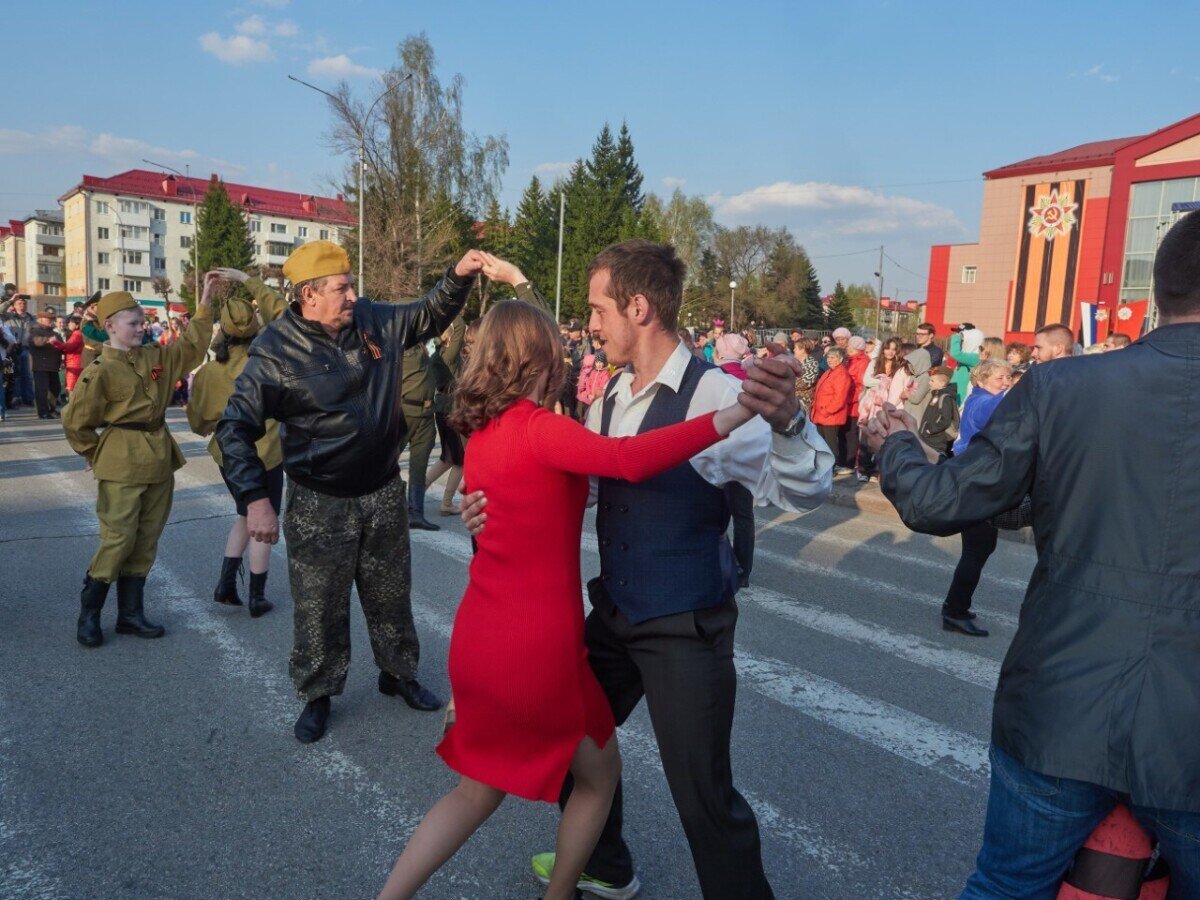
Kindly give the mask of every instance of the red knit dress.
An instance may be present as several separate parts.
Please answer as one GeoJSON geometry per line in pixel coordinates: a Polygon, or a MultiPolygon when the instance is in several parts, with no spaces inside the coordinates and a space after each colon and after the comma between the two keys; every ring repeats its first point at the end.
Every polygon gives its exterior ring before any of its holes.
{"type": "Polygon", "coordinates": [[[456,616],[449,652],[449,672],[457,720],[437,749],[446,764],[462,775],[526,799],[556,802],[573,756],[585,735],[603,747],[615,731],[611,709],[590,667],[584,642],[580,563],[582,521],[592,474],[638,482],[681,464],[719,440],[711,414],[628,438],[603,438],[569,418],[552,414],[522,399],[472,436],[467,446],[464,475],[467,490],[486,492],[488,520],[469,570],[470,580],[456,616]]]}

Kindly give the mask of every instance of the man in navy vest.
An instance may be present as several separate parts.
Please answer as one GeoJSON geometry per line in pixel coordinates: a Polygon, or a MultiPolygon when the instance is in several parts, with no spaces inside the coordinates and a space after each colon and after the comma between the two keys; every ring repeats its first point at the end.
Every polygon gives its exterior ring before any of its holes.
{"type": "MultiPolygon", "coordinates": [[[[830,492],[833,456],[796,402],[795,382],[800,366],[790,355],[759,361],[742,383],[689,352],[676,333],[685,269],[671,246],[633,239],[607,248],[589,266],[590,331],[602,339],[609,362],[626,367],[589,411],[588,428],[612,436],[627,436],[715,411],[737,398],[761,416],[682,466],[637,485],[613,479],[593,482],[602,575],[587,585],[592,604],[585,635],[591,664],[620,726],[645,695],[670,787],[690,846],[704,898],[708,900],[759,900],[773,896],[763,870],[755,815],[731,782],[730,742],[737,679],[733,659],[738,569],[725,533],[730,519],[724,485],[739,482],[757,498],[796,513],[815,509],[830,492]]],[[[606,900],[632,898],[641,887],[622,833],[622,793],[619,786],[608,822],[578,888],[606,900]]],[[[476,492],[463,503],[463,519],[474,534],[484,526],[483,498],[476,492]]],[[[547,884],[554,854],[540,854],[533,859],[534,874],[547,884]]],[[[562,803],[572,790],[569,777],[562,803]]]]}

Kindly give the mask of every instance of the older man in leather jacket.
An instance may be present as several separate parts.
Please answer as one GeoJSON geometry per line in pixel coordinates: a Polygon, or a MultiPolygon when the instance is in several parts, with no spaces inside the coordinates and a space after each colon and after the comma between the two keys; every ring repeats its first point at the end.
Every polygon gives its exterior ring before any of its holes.
{"type": "Polygon", "coordinates": [[[401,358],[405,349],[440,334],[460,312],[485,261],[478,251],[468,252],[419,302],[404,304],[377,303],[357,296],[346,251],[331,242],[315,240],[294,251],[283,268],[294,288],[291,306],[256,339],[217,431],[227,478],[247,507],[250,537],[272,544],[278,540],[279,523],[267,497],[266,471],[254,448],[270,418],[281,423],[281,440],[288,483],[285,526],[296,629],[289,671],[305,707],[294,728],[297,739],[307,744],[325,735],[332,696],[342,693],[350,661],[349,602],[352,583],[357,585],[377,666],[381,693],[400,696],[415,710],[437,710],[442,702],[416,681],[419,647],[411,610],[411,567],[405,489],[397,463],[408,428],[401,410],[401,358]]]}
{"type": "Polygon", "coordinates": [[[1196,512],[1200,505],[1200,412],[1200,213],[1191,213],[1174,226],[1162,242],[1155,263],[1155,294],[1161,325],[1121,353],[1059,359],[1034,367],[1018,382],[965,453],[936,465],[904,413],[883,413],[869,426],[868,441],[881,448],[882,488],[911,529],[947,535],[1016,506],[1030,493],[1038,560],[997,686],[992,727],[991,782],[983,846],[962,898],[1053,898],[1078,848],[1118,802],[1127,805],[1158,845],[1171,871],[1171,897],[1200,898],[1200,551],[1196,512]]]}

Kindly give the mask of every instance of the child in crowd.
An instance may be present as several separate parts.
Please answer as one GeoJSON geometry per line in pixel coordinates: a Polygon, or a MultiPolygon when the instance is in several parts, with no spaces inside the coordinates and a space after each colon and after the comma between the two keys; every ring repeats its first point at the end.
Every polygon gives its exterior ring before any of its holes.
{"type": "Polygon", "coordinates": [[[930,401],[919,425],[920,436],[925,443],[938,452],[948,452],[959,433],[960,421],[960,414],[957,402],[957,391],[951,384],[951,371],[943,365],[930,369],[930,401]]]}

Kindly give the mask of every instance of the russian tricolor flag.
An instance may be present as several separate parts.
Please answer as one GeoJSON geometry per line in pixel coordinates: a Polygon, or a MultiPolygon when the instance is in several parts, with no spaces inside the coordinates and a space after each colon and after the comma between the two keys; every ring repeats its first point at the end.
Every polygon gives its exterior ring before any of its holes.
{"type": "Polygon", "coordinates": [[[1094,303],[1080,302],[1081,343],[1084,348],[1092,346],[1098,340],[1098,322],[1097,317],[1098,305],[1094,303]]]}

